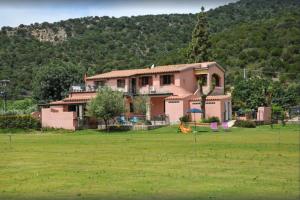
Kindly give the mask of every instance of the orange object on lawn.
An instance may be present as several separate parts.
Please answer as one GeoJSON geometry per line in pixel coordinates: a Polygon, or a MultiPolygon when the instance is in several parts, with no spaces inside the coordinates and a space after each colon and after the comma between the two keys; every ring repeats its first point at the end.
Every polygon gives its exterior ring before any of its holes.
{"type": "Polygon", "coordinates": [[[181,132],[181,133],[186,134],[190,132],[191,132],[191,128],[183,127],[185,126],[181,123],[179,127],[179,128],[181,132]]]}

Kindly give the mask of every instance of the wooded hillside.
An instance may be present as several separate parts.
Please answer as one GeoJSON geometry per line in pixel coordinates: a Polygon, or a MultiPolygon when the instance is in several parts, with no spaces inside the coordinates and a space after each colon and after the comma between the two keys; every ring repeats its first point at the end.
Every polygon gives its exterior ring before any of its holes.
{"type": "MultiPolygon", "coordinates": [[[[10,79],[10,97],[13,98],[31,95],[32,83],[36,73],[44,66],[49,66],[53,63],[63,63],[62,67],[70,64],[82,68],[90,74],[98,73],[116,69],[139,68],[147,66],[180,63],[186,63],[185,50],[191,38],[191,34],[196,20],[196,14],[173,14],[171,15],[162,15],[113,18],[107,17],[89,17],[77,19],[72,19],[55,23],[34,24],[29,26],[21,25],[17,28],[3,27],[0,33],[0,79],[10,79]]],[[[257,74],[279,78],[283,81],[299,81],[300,67],[300,0],[243,0],[208,11],[211,35],[213,59],[228,70],[227,82],[232,83],[235,77],[241,73],[243,68],[247,69],[248,74],[257,74]]]]}

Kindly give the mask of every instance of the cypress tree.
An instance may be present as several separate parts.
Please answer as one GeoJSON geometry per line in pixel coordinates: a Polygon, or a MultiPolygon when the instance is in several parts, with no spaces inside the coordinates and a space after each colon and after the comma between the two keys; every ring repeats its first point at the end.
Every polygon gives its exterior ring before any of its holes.
{"type": "MultiPolygon", "coordinates": [[[[208,25],[206,14],[204,11],[204,6],[203,8],[202,6],[201,11],[198,15],[198,20],[192,34],[192,40],[189,46],[188,51],[188,58],[190,63],[193,63],[204,62],[208,61],[210,57],[209,52],[211,45],[209,36],[208,25]]],[[[200,78],[198,81],[200,102],[202,113],[202,119],[205,119],[206,115],[205,107],[206,103],[206,100],[209,95],[211,95],[215,88],[215,80],[212,80],[212,86],[209,91],[205,94],[203,89],[204,85],[204,80],[200,78]]]]}
{"type": "Polygon", "coordinates": [[[190,63],[204,62],[209,60],[210,56],[209,55],[209,49],[211,46],[210,37],[209,39],[208,23],[206,14],[204,11],[204,7],[202,7],[200,12],[197,17],[198,19],[197,23],[192,33],[192,39],[188,48],[188,59],[190,63]]]}

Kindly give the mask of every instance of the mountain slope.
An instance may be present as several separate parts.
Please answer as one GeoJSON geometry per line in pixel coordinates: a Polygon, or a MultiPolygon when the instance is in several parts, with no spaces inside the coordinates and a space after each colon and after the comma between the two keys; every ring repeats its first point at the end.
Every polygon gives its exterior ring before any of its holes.
{"type": "MultiPolygon", "coordinates": [[[[51,24],[47,23],[25,26],[21,25],[17,28],[3,27],[0,33],[0,79],[7,78],[11,79],[11,93],[13,97],[20,95],[30,95],[31,87],[31,81],[34,77],[34,72],[38,71],[41,67],[55,61],[67,62],[83,66],[89,74],[117,69],[136,68],[158,64],[185,63],[184,50],[190,41],[191,35],[197,16],[193,14],[172,15],[165,15],[112,18],[106,17],[89,17],[77,19],[72,19],[51,24]]],[[[213,58],[228,70],[229,78],[226,80],[230,82],[244,67],[253,72],[262,72],[266,75],[274,76],[278,75],[270,72],[278,71],[286,78],[294,78],[300,71],[300,37],[300,21],[300,2],[296,0],[242,0],[242,1],[217,8],[208,12],[213,45],[213,58]]]]}

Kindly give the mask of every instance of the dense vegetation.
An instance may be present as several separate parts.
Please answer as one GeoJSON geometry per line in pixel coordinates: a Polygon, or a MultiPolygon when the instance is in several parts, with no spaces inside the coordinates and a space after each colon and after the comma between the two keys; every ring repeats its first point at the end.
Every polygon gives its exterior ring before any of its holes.
{"type": "Polygon", "coordinates": [[[287,110],[291,107],[297,104],[299,94],[300,88],[298,84],[292,84],[286,85],[277,81],[272,81],[265,78],[254,77],[248,79],[236,78],[234,85],[235,87],[232,93],[232,95],[234,102],[233,107],[233,111],[244,110],[250,109],[251,110],[255,109],[261,106],[279,106],[287,110]]]}
{"type": "MultiPolygon", "coordinates": [[[[51,24],[46,23],[27,26],[21,25],[17,28],[3,27],[0,33],[0,79],[11,79],[10,90],[10,97],[14,98],[32,95],[33,87],[32,80],[40,73],[46,69],[53,63],[59,63],[63,66],[69,65],[78,66],[80,74],[85,70],[89,74],[108,71],[114,69],[137,68],[157,64],[186,63],[186,49],[191,39],[191,34],[197,20],[195,14],[173,14],[171,15],[163,15],[113,18],[105,17],[89,17],[77,19],[72,19],[51,24]],[[32,30],[50,29],[55,32],[63,28],[67,34],[67,40],[58,42],[41,42],[31,35],[32,30]],[[15,31],[14,35],[9,34],[11,30],[15,31]]],[[[210,26],[213,59],[220,63],[228,72],[227,82],[231,84],[236,76],[241,74],[243,68],[247,68],[247,74],[263,74],[272,77],[279,77],[282,81],[299,80],[300,66],[300,2],[296,0],[243,0],[239,2],[220,7],[207,13],[210,26]]]]}
{"type": "Polygon", "coordinates": [[[3,115],[26,115],[31,113],[37,110],[37,107],[36,103],[33,99],[29,98],[24,98],[26,99],[14,100],[8,100],[6,104],[6,112],[4,109],[4,101],[0,101],[0,108],[2,108],[0,111],[0,116],[3,115]]]}

